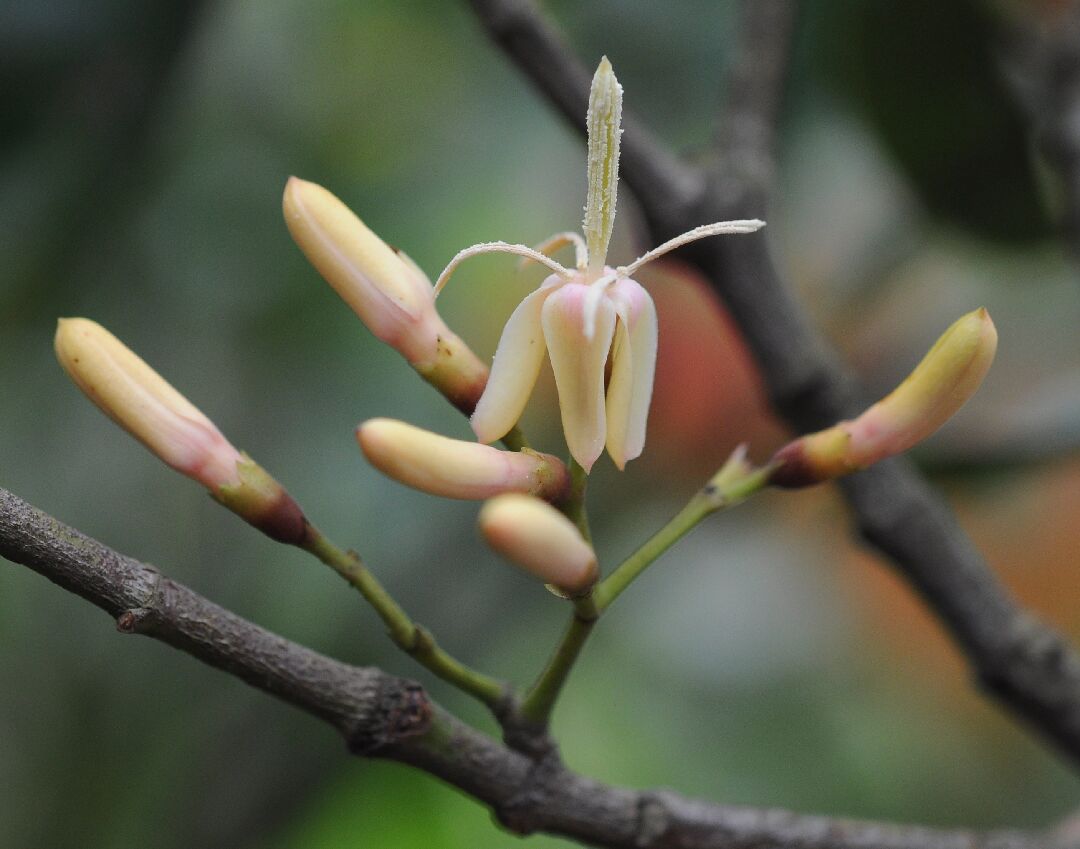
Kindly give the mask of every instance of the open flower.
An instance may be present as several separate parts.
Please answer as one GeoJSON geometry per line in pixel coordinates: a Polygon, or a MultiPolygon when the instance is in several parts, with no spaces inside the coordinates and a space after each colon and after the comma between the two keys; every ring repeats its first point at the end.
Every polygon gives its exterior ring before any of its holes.
{"type": "Polygon", "coordinates": [[[588,188],[582,236],[571,232],[557,234],[536,248],[502,242],[479,243],[458,253],[438,278],[434,291],[439,293],[457,266],[468,257],[491,252],[511,253],[542,264],[553,272],[511,315],[497,347],[490,378],[472,416],[472,426],[480,442],[490,443],[501,438],[515,425],[530,397],[546,353],[550,358],[557,385],[564,433],[571,455],[588,472],[605,447],[620,470],[643,450],[657,352],[657,320],[652,298],[631,276],[643,265],[687,243],[713,235],[752,232],[765,225],[759,220],[728,221],[701,226],[664,243],[627,266],[611,267],[605,264],[617,199],[622,90],[605,56],[593,77],[588,114],[588,188]],[[551,252],[573,245],[577,264],[571,271],[551,258],[551,252]]]}

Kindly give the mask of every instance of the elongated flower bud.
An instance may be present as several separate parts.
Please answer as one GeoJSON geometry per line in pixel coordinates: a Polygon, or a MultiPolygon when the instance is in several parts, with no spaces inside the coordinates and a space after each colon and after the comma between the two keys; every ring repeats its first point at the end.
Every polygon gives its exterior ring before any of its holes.
{"type": "Polygon", "coordinates": [[[487,369],[462,340],[452,333],[436,311],[433,286],[420,269],[407,257],[388,246],[333,194],[316,184],[293,177],[286,184],[283,201],[284,216],[291,235],[313,265],[377,338],[395,348],[420,374],[461,409],[470,414],[487,380],[487,369]]]}
{"type": "Polygon", "coordinates": [[[581,595],[596,582],[598,575],[597,559],[592,548],[569,519],[548,503],[526,495],[509,494],[498,496],[488,501],[481,510],[478,521],[482,534],[491,547],[519,567],[571,596],[581,595]]]}
{"type": "Polygon", "coordinates": [[[979,309],[960,317],[939,339],[911,374],[891,393],[852,421],[841,422],[828,429],[799,438],[781,449],[772,460],[778,467],[769,480],[772,484],[789,487],[806,486],[862,469],[885,458],[905,451],[931,435],[959,410],[978,388],[990,367],[996,350],[997,332],[986,309],[979,309]]]}
{"type": "Polygon", "coordinates": [[[295,543],[302,538],[307,524],[298,506],[279,484],[224,437],[214,424],[149,366],[101,325],[84,318],[60,319],[54,343],[58,360],[73,381],[100,409],[171,467],[206,486],[213,496],[261,531],[280,541],[295,543]]]}
{"type": "Polygon", "coordinates": [[[357,439],[368,460],[382,472],[404,484],[431,494],[458,499],[484,499],[505,492],[527,493],[556,502],[566,496],[569,485],[569,476],[565,465],[557,458],[531,451],[511,452],[476,443],[452,439],[392,419],[371,419],[357,428],[357,439]]]}

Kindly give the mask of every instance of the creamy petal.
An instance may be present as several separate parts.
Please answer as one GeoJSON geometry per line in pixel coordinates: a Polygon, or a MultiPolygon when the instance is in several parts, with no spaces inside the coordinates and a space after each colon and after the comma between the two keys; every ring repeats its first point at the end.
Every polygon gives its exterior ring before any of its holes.
{"type": "Polygon", "coordinates": [[[564,433],[570,452],[578,463],[588,472],[603,449],[607,430],[604,400],[604,371],[615,327],[615,310],[610,299],[605,297],[599,303],[596,316],[595,331],[590,338],[585,331],[585,305],[589,287],[585,284],[567,283],[548,298],[542,309],[543,328],[557,385],[564,433]]]}
{"type": "Polygon", "coordinates": [[[497,348],[488,382],[471,417],[471,425],[479,441],[485,443],[493,442],[504,436],[516,424],[522,413],[538,377],[546,350],[541,321],[541,310],[548,296],[563,283],[556,275],[547,278],[541,287],[526,297],[513,312],[504,329],[497,348]]]}
{"type": "Polygon", "coordinates": [[[612,370],[606,398],[607,431],[606,442],[608,452],[619,469],[623,469],[626,463],[640,455],[644,446],[648,413],[652,394],[657,348],[657,321],[655,307],[648,292],[633,280],[621,279],[610,288],[609,296],[619,317],[612,354],[612,370]]]}

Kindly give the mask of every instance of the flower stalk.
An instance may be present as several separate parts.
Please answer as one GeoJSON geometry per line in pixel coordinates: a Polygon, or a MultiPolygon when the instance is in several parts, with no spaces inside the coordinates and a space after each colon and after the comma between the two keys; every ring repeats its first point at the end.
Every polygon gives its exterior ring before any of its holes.
{"type": "Polygon", "coordinates": [[[595,588],[594,597],[597,609],[601,614],[656,560],[703,520],[714,513],[735,506],[755,494],[766,486],[773,471],[772,465],[756,468],[747,462],[745,446],[740,446],[723,467],[670,521],[617,567],[595,588]]]}
{"type": "Polygon", "coordinates": [[[578,603],[564,633],[546,666],[523,698],[519,710],[521,717],[531,726],[538,729],[546,729],[550,722],[551,715],[564,686],[581,652],[599,617],[599,613],[590,597],[578,603]]]}
{"type": "Polygon", "coordinates": [[[438,677],[476,698],[493,711],[497,711],[506,697],[507,687],[503,683],[460,662],[440,647],[431,633],[414,622],[392,596],[366,567],[357,553],[341,549],[314,528],[309,539],[302,547],[334,570],[360,593],[382,619],[392,640],[405,652],[438,677]]]}
{"type": "Polygon", "coordinates": [[[205,485],[216,500],[275,540],[304,549],[329,566],[356,588],[382,619],[395,643],[435,674],[496,710],[506,691],[505,685],[462,664],[441,649],[429,633],[415,624],[355,554],[338,548],[307,520],[297,503],[268,472],[230,444],[212,422],[152,369],[103,327],[86,319],[64,319],[59,322],[55,343],[57,358],[79,388],[109,416],[170,466],[205,485]]]}

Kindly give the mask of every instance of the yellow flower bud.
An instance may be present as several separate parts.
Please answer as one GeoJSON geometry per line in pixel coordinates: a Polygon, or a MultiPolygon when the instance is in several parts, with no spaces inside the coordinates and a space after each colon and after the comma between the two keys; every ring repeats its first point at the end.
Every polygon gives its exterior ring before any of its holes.
{"type": "Polygon", "coordinates": [[[597,559],[592,548],[569,519],[548,503],[527,495],[508,494],[495,497],[486,503],[479,514],[479,526],[485,539],[492,548],[519,567],[571,596],[581,595],[594,585],[598,577],[597,559]]]}
{"type": "Polygon", "coordinates": [[[284,216],[291,235],[313,265],[377,338],[395,348],[423,377],[466,413],[471,413],[487,381],[487,368],[446,325],[435,309],[435,294],[431,283],[415,263],[383,242],[339,199],[319,185],[292,176],[286,184],[283,201],[284,216]]]}
{"type": "Polygon", "coordinates": [[[311,262],[337,292],[378,337],[391,342],[404,333],[404,324],[418,321],[432,310],[433,294],[430,284],[377,236],[333,194],[316,184],[292,176],[287,182],[283,200],[284,216],[291,235],[311,262]]]}
{"type": "Polygon", "coordinates": [[[482,499],[506,492],[528,493],[550,500],[561,500],[569,489],[569,476],[566,467],[558,458],[531,451],[511,452],[472,442],[451,439],[396,420],[379,418],[367,421],[357,429],[357,439],[368,460],[383,473],[411,487],[439,496],[461,499],[482,499]]]}
{"type": "Polygon", "coordinates": [[[949,327],[914,370],[894,391],[852,421],[841,422],[828,429],[802,437],[782,448],[772,460],[778,465],[769,482],[788,487],[805,486],[865,468],[883,459],[905,451],[930,436],[958,411],[979,387],[990,367],[996,350],[997,332],[986,309],[979,309],[963,316],[949,327]]]}
{"type": "Polygon", "coordinates": [[[75,383],[100,409],[171,467],[206,486],[215,498],[274,539],[291,543],[300,542],[306,531],[306,522],[298,506],[277,482],[226,439],[214,424],[149,366],[101,325],[85,318],[59,319],[54,345],[59,362],[75,383]]]}
{"type": "Polygon", "coordinates": [[[212,422],[141,359],[101,325],[85,318],[59,319],[55,340],[55,349],[59,362],[79,388],[104,412],[171,467],[213,489],[223,485],[240,483],[236,466],[241,458],[240,452],[229,443],[212,422]]]}

